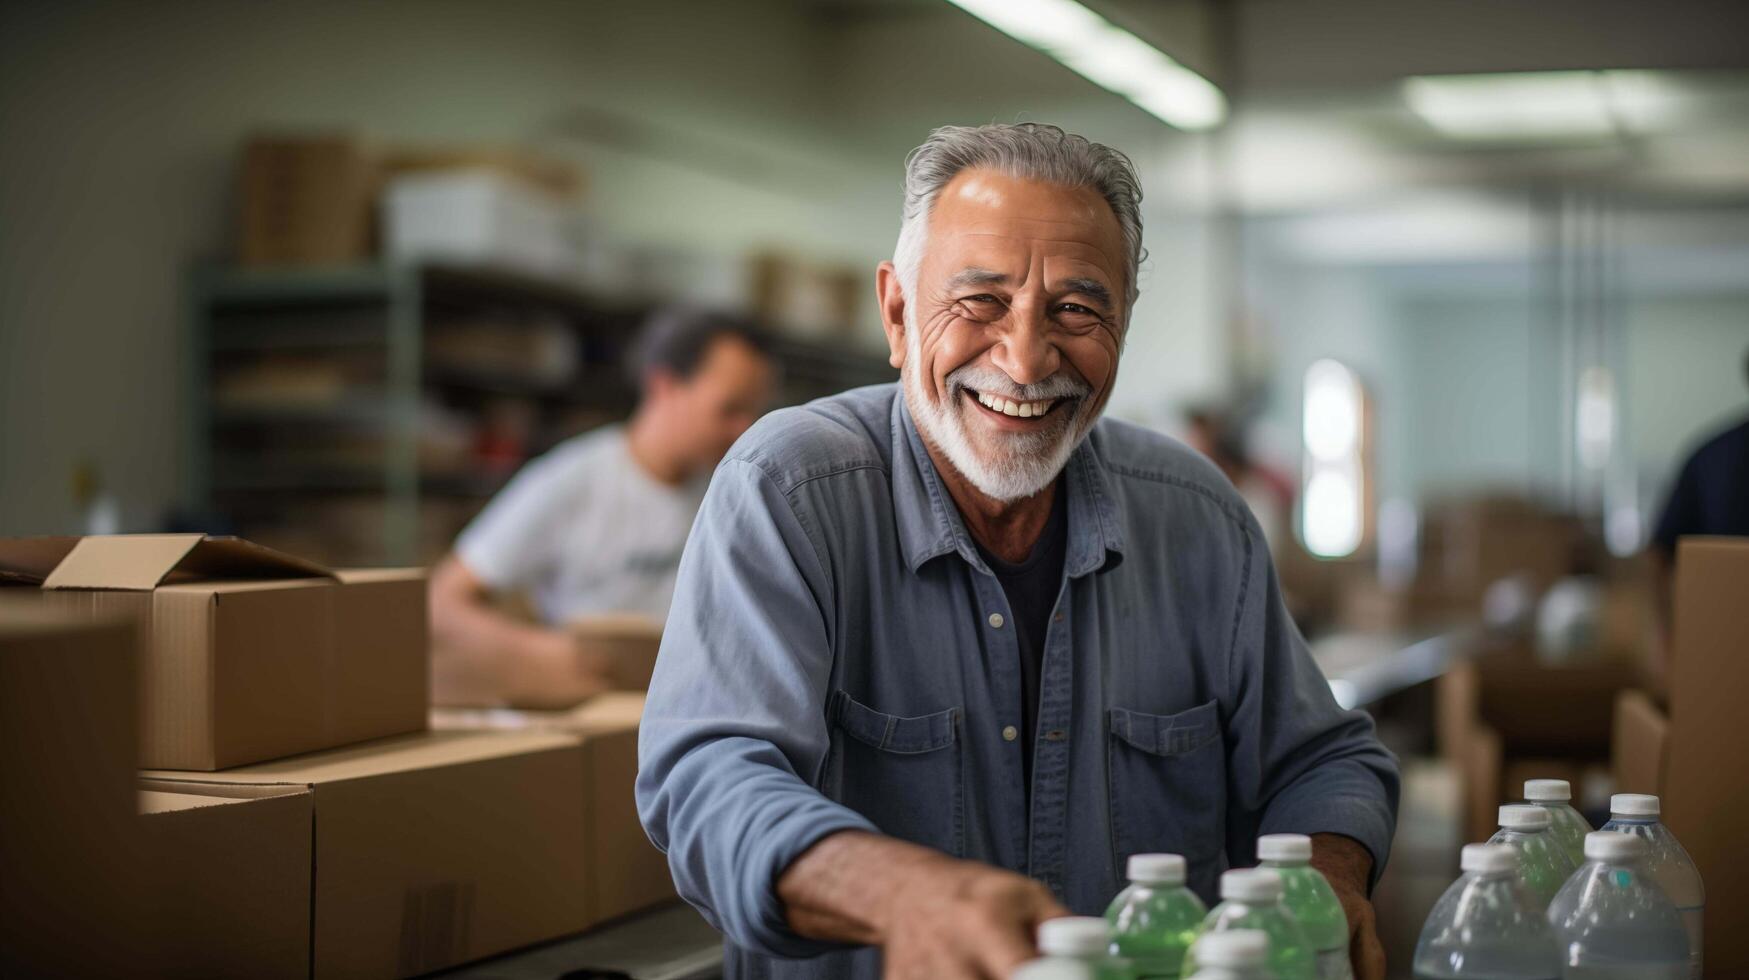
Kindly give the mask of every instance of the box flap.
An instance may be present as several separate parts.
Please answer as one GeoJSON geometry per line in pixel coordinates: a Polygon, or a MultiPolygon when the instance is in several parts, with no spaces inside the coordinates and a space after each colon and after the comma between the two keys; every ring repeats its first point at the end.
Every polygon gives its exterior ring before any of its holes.
{"type": "Polygon", "coordinates": [[[214,537],[197,534],[93,536],[81,538],[43,583],[45,589],[111,589],[148,591],[161,584],[221,579],[334,578],[325,567],[233,537],[214,537]]]}
{"type": "Polygon", "coordinates": [[[41,585],[73,549],[80,539],[76,536],[41,536],[33,537],[0,539],[0,584],[41,585]]]}

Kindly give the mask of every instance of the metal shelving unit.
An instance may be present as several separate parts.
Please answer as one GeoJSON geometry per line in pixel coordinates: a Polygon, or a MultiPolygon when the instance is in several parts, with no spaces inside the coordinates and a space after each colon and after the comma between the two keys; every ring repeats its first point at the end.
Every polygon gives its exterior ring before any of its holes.
{"type": "MultiPolygon", "coordinates": [[[[381,503],[380,543],[359,558],[383,564],[421,564],[421,506],[435,501],[484,503],[507,476],[484,468],[434,470],[420,462],[427,408],[435,402],[464,415],[493,399],[515,399],[531,405],[549,435],[528,447],[532,456],[573,431],[563,431],[562,418],[586,417],[598,422],[629,415],[637,395],[619,369],[626,346],[655,300],[604,297],[562,284],[496,270],[433,264],[378,264],[322,269],[248,270],[208,266],[194,270],[189,284],[187,356],[188,390],[184,503],[190,513],[229,520],[245,535],[262,515],[281,514],[338,495],[381,503]],[[431,325],[466,310],[508,311],[567,324],[576,331],[580,363],[574,379],[560,383],[498,370],[432,363],[426,345],[431,325]],[[215,390],[226,365],[287,356],[370,364],[370,378],[332,397],[270,404],[221,404],[215,390]],[[325,433],[361,433],[374,443],[368,459],[313,462],[294,452],[246,451],[285,437],[320,442],[325,433]]],[[[883,359],[822,340],[778,337],[773,350],[784,371],[785,404],[895,377],[883,359]]]]}

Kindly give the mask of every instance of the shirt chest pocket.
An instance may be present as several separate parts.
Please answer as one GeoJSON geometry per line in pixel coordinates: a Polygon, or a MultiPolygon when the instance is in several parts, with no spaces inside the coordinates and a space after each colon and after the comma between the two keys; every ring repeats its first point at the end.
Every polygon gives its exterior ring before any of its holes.
{"type": "Polygon", "coordinates": [[[1130,854],[1162,852],[1182,854],[1188,861],[1192,889],[1210,895],[1222,864],[1225,835],[1225,752],[1217,702],[1211,701],[1175,714],[1157,715],[1113,707],[1108,713],[1109,736],[1107,741],[1110,811],[1115,866],[1122,869],[1130,854]]]}
{"type": "Polygon", "coordinates": [[[963,710],[957,707],[921,716],[906,717],[879,712],[837,690],[829,697],[828,718],[835,730],[829,763],[823,777],[823,792],[869,818],[883,833],[959,856],[964,856],[964,752],[961,736],[963,710]]]}

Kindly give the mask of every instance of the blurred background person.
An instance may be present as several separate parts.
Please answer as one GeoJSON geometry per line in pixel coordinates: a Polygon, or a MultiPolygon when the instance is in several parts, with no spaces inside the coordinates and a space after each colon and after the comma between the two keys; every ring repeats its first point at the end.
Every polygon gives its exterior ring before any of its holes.
{"type": "Polygon", "coordinates": [[[606,425],[572,438],[525,466],[459,536],[453,553],[435,565],[430,582],[430,612],[435,645],[434,682],[440,699],[449,687],[465,687],[473,698],[496,688],[506,700],[574,703],[609,686],[613,665],[580,646],[565,625],[582,617],[606,613],[636,613],[658,624],[666,616],[683,547],[713,467],[771,400],[776,375],[763,338],[747,320],[722,313],[676,308],[654,314],[639,339],[630,364],[643,395],[627,423],[606,425]],[[533,623],[509,613],[501,600],[515,594],[532,605],[533,623]]]}
{"type": "Polygon", "coordinates": [[[1250,449],[1243,419],[1236,412],[1213,406],[1202,406],[1191,409],[1186,416],[1186,442],[1211,460],[1235,487],[1260,523],[1272,554],[1279,554],[1290,532],[1294,498],[1293,480],[1257,458],[1250,449]]]}

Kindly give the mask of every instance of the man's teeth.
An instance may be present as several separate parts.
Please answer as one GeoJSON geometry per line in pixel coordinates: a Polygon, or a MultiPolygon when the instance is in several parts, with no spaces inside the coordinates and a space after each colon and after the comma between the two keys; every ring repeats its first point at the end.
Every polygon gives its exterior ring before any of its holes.
{"type": "Polygon", "coordinates": [[[992,410],[1014,417],[1027,418],[1045,415],[1054,405],[1057,399],[1027,402],[1010,400],[990,395],[983,392],[977,392],[977,398],[980,404],[992,410]]]}

